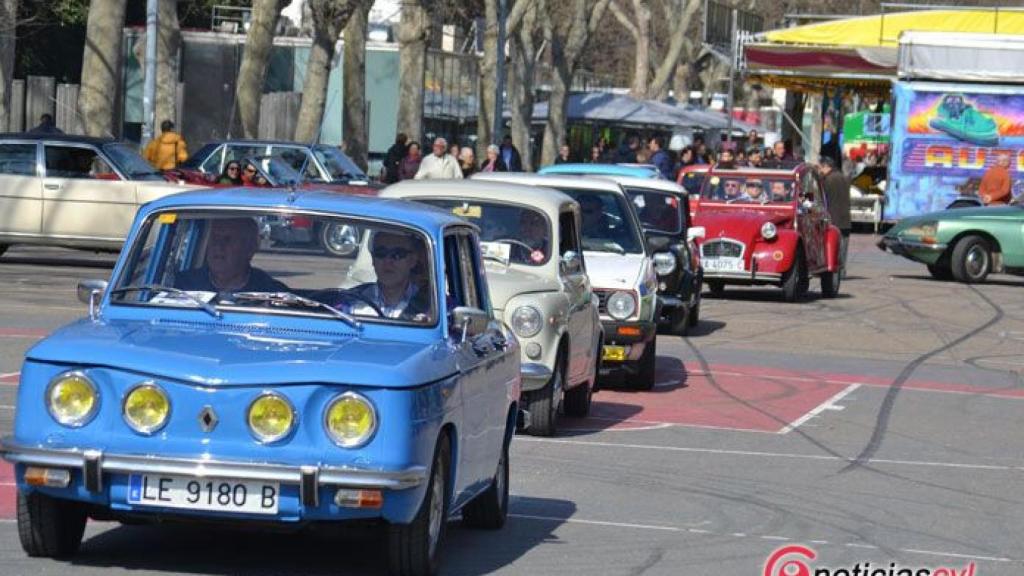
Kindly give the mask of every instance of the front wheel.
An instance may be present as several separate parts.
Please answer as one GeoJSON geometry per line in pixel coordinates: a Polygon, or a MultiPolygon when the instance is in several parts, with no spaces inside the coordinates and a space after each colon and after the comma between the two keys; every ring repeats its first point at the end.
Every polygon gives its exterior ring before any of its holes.
{"type": "Polygon", "coordinates": [[[40,493],[26,494],[18,490],[17,499],[17,525],[20,542],[25,552],[31,557],[66,558],[75,554],[81,543],[87,519],[85,512],[78,503],[54,498],[40,493]]]}
{"type": "Polygon", "coordinates": [[[509,443],[506,439],[503,445],[503,450],[500,457],[495,475],[488,489],[476,497],[463,508],[463,523],[467,526],[474,528],[494,530],[502,528],[507,520],[509,496],[509,443]]]}
{"type": "Polygon", "coordinates": [[[523,393],[527,411],[531,414],[530,427],[525,431],[530,435],[551,437],[555,435],[557,430],[557,417],[558,405],[563,385],[563,363],[559,360],[550,379],[543,388],[523,393]]]}
{"type": "Polygon", "coordinates": [[[958,281],[965,283],[978,283],[983,282],[991,271],[992,264],[991,252],[989,244],[984,238],[977,236],[968,236],[958,241],[954,248],[951,259],[952,276],[958,281]]]}
{"type": "Polygon", "coordinates": [[[388,555],[389,573],[396,576],[430,576],[437,573],[440,564],[441,548],[446,530],[448,507],[448,485],[451,451],[448,438],[442,435],[439,439],[431,469],[431,475],[423,501],[416,516],[410,524],[391,524],[388,529],[388,555]]]}
{"type": "Polygon", "coordinates": [[[825,272],[820,276],[822,297],[826,298],[834,298],[838,295],[841,282],[841,274],[840,270],[835,272],[825,272]]]}
{"type": "Polygon", "coordinates": [[[798,251],[795,256],[794,261],[789,270],[786,271],[783,276],[782,287],[783,297],[785,301],[790,303],[795,302],[803,295],[803,289],[807,284],[805,264],[802,251],[798,251]]]}
{"type": "Polygon", "coordinates": [[[681,306],[669,313],[669,329],[670,333],[679,336],[685,337],[687,334],[690,326],[689,317],[692,312],[688,311],[686,306],[681,306]]]}
{"type": "Polygon", "coordinates": [[[720,281],[707,281],[706,283],[712,295],[716,297],[723,297],[725,289],[724,283],[720,281]]]}
{"type": "Polygon", "coordinates": [[[653,389],[655,384],[656,348],[656,339],[652,339],[647,345],[639,361],[639,367],[637,379],[634,383],[634,388],[638,390],[648,391],[653,389]]]}
{"type": "Polygon", "coordinates": [[[933,278],[937,280],[941,280],[946,281],[953,279],[952,269],[948,266],[939,264],[929,264],[927,267],[928,271],[933,278]]]}
{"type": "Polygon", "coordinates": [[[687,316],[687,321],[690,328],[693,328],[697,326],[699,322],[700,309],[701,303],[701,293],[698,291],[694,299],[694,303],[687,316]]]}

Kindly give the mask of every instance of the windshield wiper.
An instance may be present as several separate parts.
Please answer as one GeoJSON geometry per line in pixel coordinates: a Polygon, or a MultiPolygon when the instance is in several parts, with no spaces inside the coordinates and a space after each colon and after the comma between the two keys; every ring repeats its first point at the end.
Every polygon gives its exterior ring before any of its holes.
{"type": "Polygon", "coordinates": [[[128,286],[117,288],[111,291],[111,295],[122,293],[140,291],[145,291],[166,292],[178,296],[183,296],[211,315],[217,318],[221,318],[222,314],[214,306],[198,297],[184,290],[172,287],[155,284],[146,284],[142,285],[128,286]]]}
{"type": "Polygon", "coordinates": [[[591,242],[585,241],[583,243],[583,248],[587,250],[603,252],[614,252],[621,255],[626,254],[626,250],[616,242],[608,240],[608,241],[591,242]]]}
{"type": "Polygon", "coordinates": [[[356,329],[362,329],[362,323],[350,315],[334,307],[314,299],[307,298],[290,292],[236,292],[231,295],[232,299],[267,303],[272,304],[282,304],[286,305],[299,304],[309,307],[319,308],[327,311],[356,329]]]}

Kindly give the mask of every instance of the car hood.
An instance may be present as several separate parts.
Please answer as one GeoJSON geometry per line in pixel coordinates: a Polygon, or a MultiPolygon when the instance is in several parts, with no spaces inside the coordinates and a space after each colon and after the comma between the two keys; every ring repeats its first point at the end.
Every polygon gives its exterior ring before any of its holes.
{"type": "Polygon", "coordinates": [[[949,209],[924,214],[902,220],[892,227],[884,236],[891,237],[896,237],[908,228],[924,222],[933,221],[937,222],[980,221],[1011,221],[1024,222],[1024,207],[1018,206],[991,206],[985,207],[949,209]]]}
{"type": "Polygon", "coordinates": [[[765,222],[771,222],[781,228],[789,225],[792,220],[792,214],[754,210],[736,209],[734,210],[708,211],[699,211],[694,218],[694,226],[704,226],[706,231],[705,240],[711,240],[720,236],[739,237],[750,237],[760,234],[761,228],[765,222]]]}
{"type": "Polygon", "coordinates": [[[623,289],[627,290],[635,288],[643,281],[643,269],[646,259],[645,254],[629,254],[621,255],[617,253],[584,251],[587,273],[594,288],[601,289],[623,289]]]}
{"type": "Polygon", "coordinates": [[[443,345],[373,339],[339,333],[276,329],[263,325],[225,324],[211,320],[207,322],[146,321],[126,320],[98,321],[82,320],[62,328],[30,349],[26,355],[31,360],[62,364],[105,367],[215,387],[303,383],[331,383],[398,388],[410,387],[439,380],[455,372],[453,356],[443,345]]]}
{"type": "Polygon", "coordinates": [[[486,271],[492,305],[496,309],[503,310],[509,300],[518,295],[530,293],[557,291],[562,288],[558,279],[533,273],[515,265],[505,266],[488,263],[486,271]]]}

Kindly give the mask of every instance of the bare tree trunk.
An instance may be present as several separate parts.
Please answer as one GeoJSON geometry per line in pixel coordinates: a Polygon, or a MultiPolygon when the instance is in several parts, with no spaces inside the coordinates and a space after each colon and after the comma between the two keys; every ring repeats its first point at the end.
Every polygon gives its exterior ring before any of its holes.
{"type": "Polygon", "coordinates": [[[647,98],[662,99],[667,91],[668,83],[675,72],[683,53],[687,51],[692,42],[686,32],[689,27],[691,20],[701,5],[700,0],[683,0],[673,4],[681,9],[681,13],[672,15],[675,19],[670,27],[670,42],[650,84],[646,89],[647,98]]]}
{"type": "Polygon", "coordinates": [[[179,121],[177,114],[177,97],[179,53],[181,44],[181,39],[176,0],[159,0],[157,58],[157,84],[155,108],[155,122],[158,127],[163,120],[170,120],[178,125],[179,121]]]}
{"type": "Polygon", "coordinates": [[[494,143],[498,135],[492,134],[495,116],[503,111],[496,111],[498,32],[498,0],[483,0],[485,11],[484,51],[479,66],[479,90],[477,122],[477,158],[484,158],[486,149],[489,144],[494,143]]]}
{"type": "Polygon", "coordinates": [[[236,104],[240,124],[244,138],[254,138],[258,137],[260,103],[276,26],[281,11],[291,0],[252,0],[252,17],[236,85],[236,104]]]}
{"type": "Polygon", "coordinates": [[[510,80],[508,84],[509,106],[511,115],[510,128],[514,146],[520,151],[523,169],[529,172],[535,169],[531,138],[532,118],[534,102],[534,80],[538,54],[537,43],[534,37],[537,31],[537,8],[531,8],[523,18],[521,27],[515,33],[510,35],[510,50],[511,54],[509,72],[510,80]]]}
{"type": "Polygon", "coordinates": [[[363,1],[353,13],[344,31],[344,60],[343,88],[344,102],[342,107],[344,135],[347,155],[365,172],[368,166],[368,123],[365,92],[366,64],[366,44],[369,10],[372,3],[363,1]]]}
{"type": "Polygon", "coordinates": [[[89,9],[78,106],[85,133],[90,136],[112,136],[116,98],[119,91],[122,30],[125,17],[126,0],[110,0],[102,2],[91,2],[89,9]]]}
{"type": "Polygon", "coordinates": [[[552,67],[551,84],[551,91],[548,102],[548,115],[543,138],[540,165],[548,165],[553,163],[559,148],[565,140],[567,131],[567,103],[572,75],[567,65],[557,63],[552,67]]]}
{"type": "Polygon", "coordinates": [[[12,113],[11,106],[11,95],[15,57],[17,20],[19,4],[19,0],[0,0],[0,131],[10,131],[12,113]]]}
{"type": "Polygon", "coordinates": [[[423,116],[426,49],[430,33],[431,20],[422,0],[405,0],[402,5],[402,11],[398,34],[399,50],[399,106],[397,122],[397,131],[407,134],[411,140],[421,141],[423,137],[423,116]]]}
{"type": "Polygon", "coordinates": [[[330,75],[333,65],[336,47],[341,30],[345,27],[358,2],[346,0],[310,0],[309,5],[311,11],[313,24],[313,42],[307,63],[302,95],[302,101],[293,139],[300,142],[318,142],[320,134],[330,75]]]}

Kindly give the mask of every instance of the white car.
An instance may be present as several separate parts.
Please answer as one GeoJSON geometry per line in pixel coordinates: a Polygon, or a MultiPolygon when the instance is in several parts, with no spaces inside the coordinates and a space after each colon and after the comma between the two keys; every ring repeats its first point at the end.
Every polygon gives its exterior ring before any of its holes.
{"type": "Polygon", "coordinates": [[[130,147],[115,140],[61,135],[9,134],[0,136],[0,255],[12,244],[33,244],[111,250],[120,250],[140,205],[166,195],[200,187],[169,182],[130,147]]]}
{"type": "Polygon", "coordinates": [[[641,232],[641,226],[633,204],[619,184],[607,179],[564,176],[547,176],[519,173],[480,173],[473,176],[474,180],[502,181],[557,189],[575,199],[581,205],[583,251],[589,277],[599,300],[599,310],[604,332],[602,372],[619,366],[633,373],[632,386],[645,391],[653,388],[655,380],[656,339],[657,321],[660,315],[656,273],[641,232]]]}

